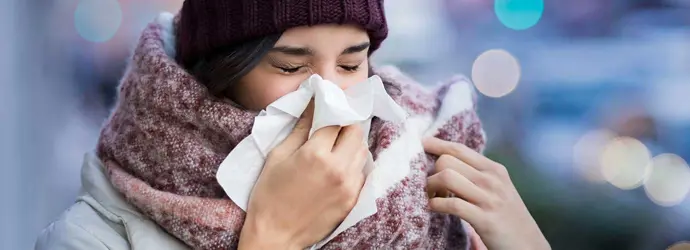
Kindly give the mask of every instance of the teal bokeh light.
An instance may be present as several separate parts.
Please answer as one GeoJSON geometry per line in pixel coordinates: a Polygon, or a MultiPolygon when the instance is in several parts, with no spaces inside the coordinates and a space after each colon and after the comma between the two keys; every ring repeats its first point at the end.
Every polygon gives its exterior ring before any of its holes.
{"type": "Polygon", "coordinates": [[[544,0],[495,0],[494,5],[494,9],[497,16],[501,23],[507,27],[516,30],[524,30],[536,25],[541,18],[544,10],[544,0]]]}
{"type": "Polygon", "coordinates": [[[81,0],[76,9],[74,18],[76,31],[80,36],[89,41],[96,42],[105,42],[111,39],[116,33],[122,22],[122,12],[120,4],[117,0],[81,0]]]}

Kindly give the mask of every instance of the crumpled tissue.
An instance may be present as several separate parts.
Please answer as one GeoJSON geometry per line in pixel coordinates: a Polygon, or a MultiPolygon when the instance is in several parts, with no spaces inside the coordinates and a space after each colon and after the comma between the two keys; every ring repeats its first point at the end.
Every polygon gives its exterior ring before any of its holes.
{"type": "MultiPolygon", "coordinates": [[[[392,122],[403,122],[407,117],[406,111],[396,103],[387,93],[379,76],[373,76],[362,82],[343,90],[337,84],[323,79],[318,75],[313,75],[304,81],[296,91],[289,93],[272,103],[255,118],[254,124],[250,135],[240,142],[229,154],[220,165],[216,176],[217,180],[230,199],[246,212],[247,207],[252,190],[260,174],[267,156],[271,150],[282,142],[291,132],[299,118],[305,110],[312,98],[314,99],[314,115],[309,137],[318,129],[328,126],[345,126],[359,123],[364,131],[363,142],[367,142],[372,116],[392,122]]],[[[326,238],[311,248],[319,248],[342,232],[369,216],[375,214],[377,210],[375,202],[379,195],[374,190],[388,187],[381,187],[376,178],[366,178],[365,182],[355,206],[340,225],[326,238]]],[[[368,177],[375,164],[370,153],[363,171],[368,177]]],[[[398,173],[403,177],[408,173],[398,173]]]]}

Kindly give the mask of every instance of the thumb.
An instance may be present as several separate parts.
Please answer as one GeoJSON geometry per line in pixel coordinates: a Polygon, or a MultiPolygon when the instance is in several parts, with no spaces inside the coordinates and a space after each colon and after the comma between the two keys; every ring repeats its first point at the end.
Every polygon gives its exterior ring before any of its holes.
{"type": "Polygon", "coordinates": [[[313,119],[314,107],[314,103],[312,99],[305,110],[300,117],[292,131],[281,144],[276,147],[279,148],[285,152],[291,154],[296,151],[308,140],[309,132],[310,131],[313,119]]]}

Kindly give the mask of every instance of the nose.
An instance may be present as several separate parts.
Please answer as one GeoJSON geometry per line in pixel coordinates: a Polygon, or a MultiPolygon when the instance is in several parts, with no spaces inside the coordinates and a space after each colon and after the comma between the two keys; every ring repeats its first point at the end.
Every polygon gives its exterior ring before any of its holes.
{"type": "Polygon", "coordinates": [[[318,74],[319,75],[325,80],[331,81],[342,88],[344,87],[342,81],[341,75],[337,72],[337,68],[338,67],[334,66],[322,65],[324,66],[315,67],[313,71],[314,74],[318,74]]]}

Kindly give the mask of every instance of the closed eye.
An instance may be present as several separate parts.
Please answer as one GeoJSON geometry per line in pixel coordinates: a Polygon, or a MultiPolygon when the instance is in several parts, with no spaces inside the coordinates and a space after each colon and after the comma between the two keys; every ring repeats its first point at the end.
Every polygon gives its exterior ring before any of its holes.
{"type": "Polygon", "coordinates": [[[344,65],[340,65],[340,67],[347,71],[352,72],[357,71],[359,69],[360,65],[350,66],[344,65]]]}
{"type": "Polygon", "coordinates": [[[276,67],[284,73],[295,73],[299,71],[302,67],[276,67]]]}

